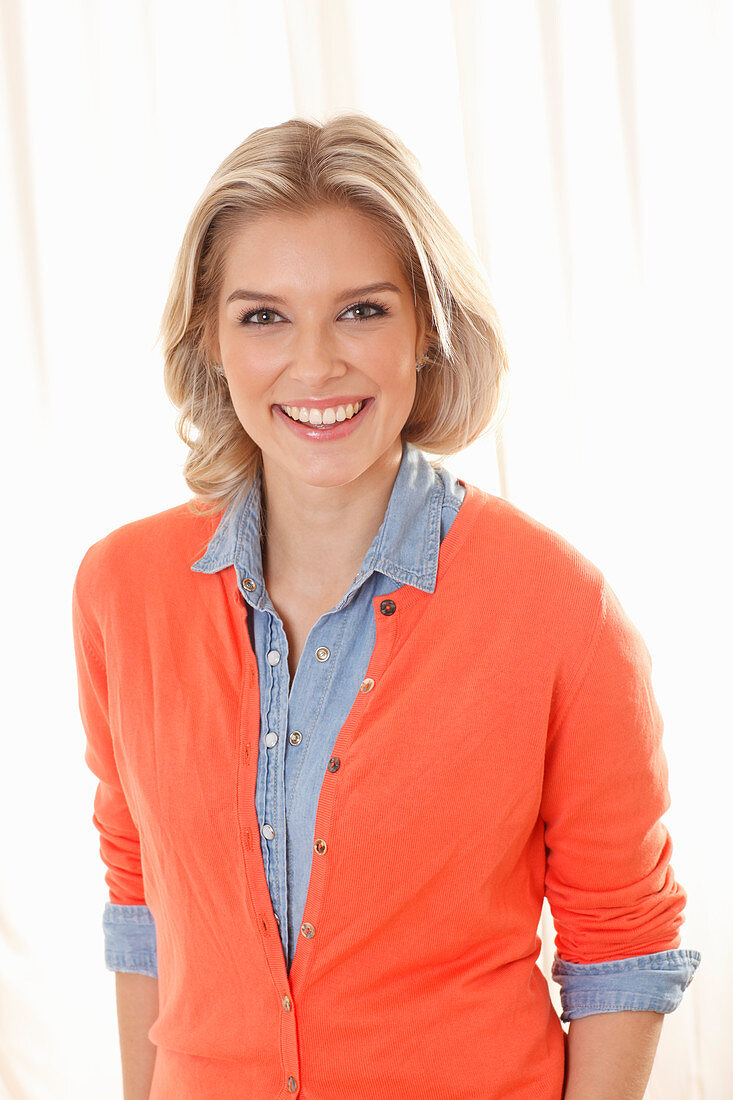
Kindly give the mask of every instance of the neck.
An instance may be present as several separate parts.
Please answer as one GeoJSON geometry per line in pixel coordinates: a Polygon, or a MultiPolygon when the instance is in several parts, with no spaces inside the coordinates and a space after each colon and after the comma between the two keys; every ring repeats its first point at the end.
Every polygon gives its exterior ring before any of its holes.
{"type": "Polygon", "coordinates": [[[395,445],[364,473],[348,484],[324,487],[308,485],[290,476],[288,472],[271,466],[263,455],[262,487],[264,523],[262,555],[265,584],[272,599],[273,591],[297,593],[307,602],[319,603],[325,598],[339,599],[353,580],[383,520],[400,464],[403,445],[398,437],[395,445]]]}

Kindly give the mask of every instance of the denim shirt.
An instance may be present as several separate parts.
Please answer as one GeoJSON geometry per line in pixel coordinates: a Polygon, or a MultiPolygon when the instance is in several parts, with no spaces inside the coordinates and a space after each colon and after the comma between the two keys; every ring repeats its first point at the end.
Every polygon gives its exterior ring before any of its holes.
{"type": "MultiPolygon", "coordinates": [[[[259,527],[261,479],[256,479],[227,507],[203,556],[190,567],[208,574],[232,565],[246,605],[260,683],[260,737],[255,798],[264,868],[289,972],[297,946],[311,869],[316,811],[322,782],[338,734],[351,708],[367,670],[375,640],[373,598],[404,584],[434,592],[440,547],[466,495],[463,485],[442,465],[433,466],[422,451],[411,444],[403,444],[402,458],[384,518],[354,580],[339,602],[311,627],[291,685],[288,661],[288,642],[282,621],[264,586],[259,527]]],[[[631,1009],[671,1012],[676,1008],[700,961],[700,952],[680,949],[595,964],[574,964],[555,955],[551,975],[560,985],[564,1021],[597,1012],[631,1009]]],[[[103,916],[106,968],[158,976],[154,919],[147,906],[107,904],[103,916]]]]}

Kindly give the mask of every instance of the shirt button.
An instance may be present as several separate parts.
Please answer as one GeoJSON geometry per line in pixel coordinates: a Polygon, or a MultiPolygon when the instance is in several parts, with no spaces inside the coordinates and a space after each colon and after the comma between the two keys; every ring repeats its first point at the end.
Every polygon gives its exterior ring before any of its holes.
{"type": "Polygon", "coordinates": [[[243,579],[243,587],[248,591],[254,591],[256,587],[256,582],[251,578],[248,577],[243,579]]]}
{"type": "Polygon", "coordinates": [[[266,736],[266,744],[268,747],[272,747],[276,745],[278,740],[278,734],[275,732],[268,732],[266,736]]]}
{"type": "Polygon", "coordinates": [[[365,678],[361,683],[359,688],[360,692],[365,693],[369,692],[373,688],[374,684],[374,680],[371,678],[365,678]]]}
{"type": "Polygon", "coordinates": [[[388,616],[393,614],[396,610],[396,606],[395,602],[389,599],[386,599],[380,602],[380,612],[384,615],[388,616]]]}
{"type": "Polygon", "coordinates": [[[273,827],[269,824],[265,824],[262,829],[263,835],[268,839],[273,839],[275,834],[273,827]]]}
{"type": "Polygon", "coordinates": [[[302,740],[302,735],[300,731],[295,730],[291,732],[289,736],[289,740],[292,745],[298,745],[302,740]]]}
{"type": "Polygon", "coordinates": [[[315,655],[318,661],[324,662],[328,660],[330,656],[330,651],[327,647],[323,646],[316,649],[315,655]]]}
{"type": "Polygon", "coordinates": [[[315,934],[315,930],[312,924],[305,922],[301,925],[301,933],[304,937],[308,938],[312,938],[315,934]]]}
{"type": "Polygon", "coordinates": [[[274,913],[274,915],[275,919],[279,926],[280,923],[278,914],[276,913],[274,913]]]}
{"type": "Polygon", "coordinates": [[[275,650],[270,650],[267,654],[266,660],[272,667],[278,664],[280,660],[280,655],[279,651],[275,650]]]}

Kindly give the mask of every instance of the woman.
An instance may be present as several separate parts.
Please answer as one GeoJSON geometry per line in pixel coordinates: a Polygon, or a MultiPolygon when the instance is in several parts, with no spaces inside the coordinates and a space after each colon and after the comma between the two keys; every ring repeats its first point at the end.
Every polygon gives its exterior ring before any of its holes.
{"type": "Polygon", "coordinates": [[[600,571],[566,540],[506,501],[457,478],[423,453],[455,454],[495,423],[505,400],[506,348],[480,265],[426,190],[415,159],[395,135],[362,114],[347,114],[320,125],[300,119],[255,132],[220,165],[191,216],[181,247],[162,324],[167,392],[180,411],[178,430],[191,449],[183,471],[194,500],[118,528],[88,549],[75,578],[73,613],[87,763],[99,780],[94,809],[110,897],[104,916],[107,966],[116,972],[126,1095],[180,1100],[227,1097],[390,1100],[418,1091],[436,1100],[642,1096],[664,1013],[675,1009],[700,960],[699,952],[679,949],[686,895],[670,868],[671,840],[660,818],[669,805],[661,717],[652,691],[649,651],[600,571]],[[546,895],[557,927],[554,975],[561,985],[567,1038],[538,966],[538,921],[546,895]]]}

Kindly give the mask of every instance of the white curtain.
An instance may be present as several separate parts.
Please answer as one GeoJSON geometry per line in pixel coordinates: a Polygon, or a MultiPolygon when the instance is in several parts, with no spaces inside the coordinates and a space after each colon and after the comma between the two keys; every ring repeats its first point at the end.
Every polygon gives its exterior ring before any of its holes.
{"type": "MultiPolygon", "coordinates": [[[[106,893],[91,816],[95,779],[84,766],[70,630],[70,586],[84,549],[114,526],[186,500],[182,445],[175,434],[155,339],[175,252],[192,205],[220,160],[252,130],[301,114],[319,119],[355,107],[399,132],[422,162],[427,183],[485,264],[508,340],[512,368],[511,403],[501,429],[447,463],[458,475],[507,498],[563,534],[603,570],[650,647],[669,763],[674,871],[689,895],[681,946],[701,949],[704,959],[678,1010],[666,1017],[648,1094],[655,1100],[721,1100],[732,1095],[730,885],[725,837],[731,754],[731,400],[733,5],[722,0],[438,0],[428,1],[208,0],[207,5],[169,0],[1,0],[0,13],[0,302],[3,363],[3,606],[0,933],[0,1092],[16,1100],[121,1096],[113,975],[104,968],[101,915],[106,893]]],[[[544,912],[542,962],[558,1012],[558,991],[548,973],[554,948],[551,916],[544,912]]]]}

